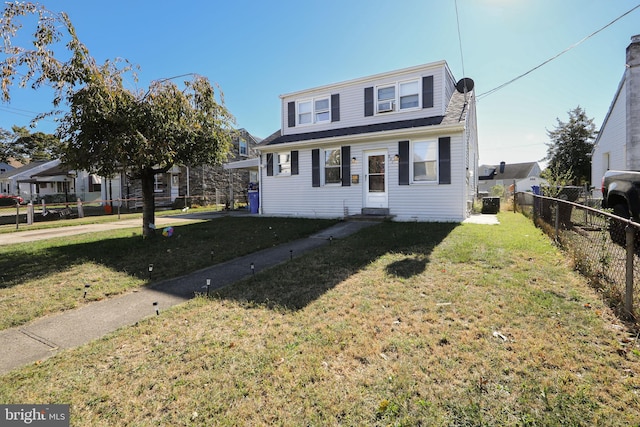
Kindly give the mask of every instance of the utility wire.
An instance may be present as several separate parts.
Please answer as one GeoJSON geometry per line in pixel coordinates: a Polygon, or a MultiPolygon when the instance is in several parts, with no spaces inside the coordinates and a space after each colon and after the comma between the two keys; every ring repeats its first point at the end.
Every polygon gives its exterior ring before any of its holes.
{"type": "Polygon", "coordinates": [[[570,46],[559,53],[552,57],[526,72],[488,91],[478,95],[476,98],[478,100],[491,94],[526,76],[536,70],[559,57],[565,53],[581,44],[585,41],[607,28],[622,18],[631,13],[640,7],[640,3],[638,5],[616,18],[604,26],[585,37],[576,43],[570,46]]]}
{"type": "Polygon", "coordinates": [[[459,41],[459,45],[461,61],[462,71],[462,77],[466,77],[465,71],[463,53],[461,36],[460,27],[459,13],[458,12],[457,0],[454,1],[455,6],[457,25],[457,29],[459,41]]]}

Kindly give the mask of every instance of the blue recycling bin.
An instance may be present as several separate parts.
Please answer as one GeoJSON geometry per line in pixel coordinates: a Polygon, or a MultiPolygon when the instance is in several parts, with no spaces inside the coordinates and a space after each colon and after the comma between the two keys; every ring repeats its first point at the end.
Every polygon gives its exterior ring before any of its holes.
{"type": "Polygon", "coordinates": [[[259,206],[259,191],[255,190],[250,190],[249,189],[248,194],[250,213],[255,214],[259,213],[258,212],[259,206]]]}

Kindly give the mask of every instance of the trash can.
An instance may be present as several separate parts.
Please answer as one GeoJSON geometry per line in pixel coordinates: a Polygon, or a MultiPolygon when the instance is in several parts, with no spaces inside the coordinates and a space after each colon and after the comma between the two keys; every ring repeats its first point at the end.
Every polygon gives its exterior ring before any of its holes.
{"type": "Polygon", "coordinates": [[[500,197],[484,197],[482,200],[482,207],[481,214],[497,214],[500,209],[500,197]]]}
{"type": "Polygon", "coordinates": [[[259,213],[258,212],[259,206],[259,191],[255,190],[250,190],[249,189],[248,194],[250,213],[255,214],[259,213]]]}

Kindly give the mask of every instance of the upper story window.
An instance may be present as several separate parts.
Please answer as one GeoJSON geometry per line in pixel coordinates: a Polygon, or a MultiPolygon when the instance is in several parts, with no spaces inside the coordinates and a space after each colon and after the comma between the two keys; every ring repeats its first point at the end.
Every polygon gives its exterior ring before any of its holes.
{"type": "Polygon", "coordinates": [[[336,148],[334,149],[328,149],[324,151],[325,157],[325,164],[324,168],[325,176],[325,184],[342,183],[341,170],[341,148],[336,148]]]}
{"type": "Polygon", "coordinates": [[[406,109],[419,107],[419,81],[410,81],[412,82],[399,83],[399,101],[400,109],[406,109]]]}
{"type": "Polygon", "coordinates": [[[247,141],[241,138],[240,140],[239,138],[239,154],[245,156],[249,155],[248,154],[248,148],[247,141]]]}
{"type": "Polygon", "coordinates": [[[325,98],[321,99],[318,99],[314,101],[315,122],[325,122],[330,120],[330,107],[329,98],[325,98]]]}
{"type": "Polygon", "coordinates": [[[413,170],[413,182],[433,182],[437,181],[437,171],[438,149],[438,145],[437,141],[422,141],[413,143],[413,154],[412,158],[413,170]]]}
{"type": "Polygon", "coordinates": [[[297,124],[302,125],[316,123],[329,122],[331,119],[331,106],[329,97],[323,97],[319,98],[315,98],[310,100],[299,101],[297,104],[297,124]]]}
{"type": "Polygon", "coordinates": [[[384,87],[379,87],[377,93],[377,112],[387,112],[395,110],[395,86],[388,86],[384,87]]]}
{"type": "Polygon", "coordinates": [[[401,82],[377,87],[377,113],[383,113],[416,108],[420,107],[420,84],[418,79],[413,81],[401,82]]]}

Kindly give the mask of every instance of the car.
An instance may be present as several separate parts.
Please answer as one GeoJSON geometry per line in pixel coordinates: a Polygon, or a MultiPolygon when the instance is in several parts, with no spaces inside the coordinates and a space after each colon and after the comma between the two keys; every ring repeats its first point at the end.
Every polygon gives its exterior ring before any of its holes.
{"type": "Polygon", "coordinates": [[[21,204],[25,203],[23,198],[19,196],[7,195],[0,195],[0,206],[14,206],[17,204],[21,204]]]}

